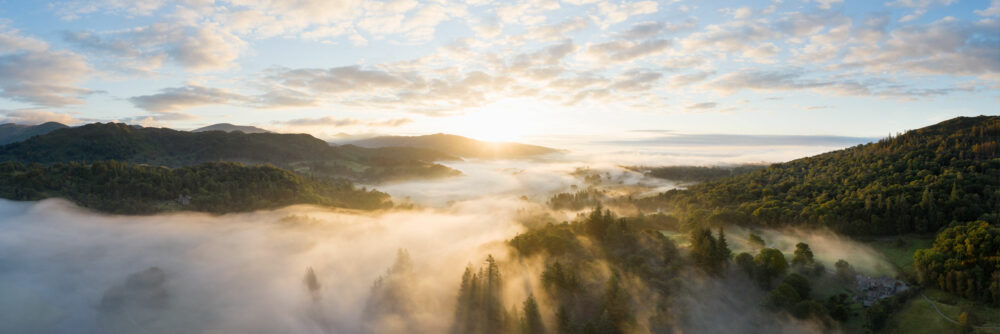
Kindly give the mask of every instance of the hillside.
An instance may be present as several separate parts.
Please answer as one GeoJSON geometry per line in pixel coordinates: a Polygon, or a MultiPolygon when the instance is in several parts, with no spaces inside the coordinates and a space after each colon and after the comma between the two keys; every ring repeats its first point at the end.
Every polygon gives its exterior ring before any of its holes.
{"type": "Polygon", "coordinates": [[[0,147],[0,161],[49,164],[76,161],[103,161],[110,160],[170,167],[179,167],[220,160],[250,164],[269,164],[290,169],[305,175],[344,177],[359,181],[376,182],[392,179],[435,177],[453,175],[458,172],[432,162],[439,160],[451,160],[452,156],[432,150],[408,150],[405,154],[394,150],[367,149],[356,147],[332,147],[325,142],[306,134],[251,133],[214,131],[190,132],[161,128],[142,128],[116,123],[95,123],[79,127],[62,129],[24,141],[0,147]]]}
{"type": "Polygon", "coordinates": [[[68,199],[81,206],[109,213],[138,214],[181,210],[220,213],[271,209],[296,204],[306,204],[359,209],[374,209],[392,207],[389,195],[374,190],[356,189],[350,182],[325,179],[308,178],[271,166],[245,166],[233,163],[209,163],[173,169],[117,162],[77,163],[27,166],[14,162],[0,163],[0,197],[15,200],[38,200],[55,197],[68,199]]]}
{"type": "Polygon", "coordinates": [[[22,141],[35,136],[45,134],[61,128],[66,128],[69,126],[55,122],[47,122],[42,124],[30,126],[31,125],[22,125],[11,123],[0,124],[0,145],[4,145],[10,143],[22,141]]]}
{"type": "Polygon", "coordinates": [[[728,223],[772,226],[807,225],[828,227],[849,234],[887,235],[914,232],[933,232],[953,221],[970,221],[978,219],[997,222],[1000,209],[1000,116],[981,116],[972,118],[960,117],[872,143],[778,164],[750,173],[693,186],[686,190],[674,190],[638,202],[644,210],[667,210],[682,215],[688,223],[724,224],[728,223]]]}
{"type": "Polygon", "coordinates": [[[350,143],[358,146],[371,148],[388,147],[417,147],[437,150],[452,155],[465,158],[498,159],[511,158],[522,158],[556,153],[560,150],[539,146],[517,143],[504,143],[485,142],[461,136],[445,134],[435,134],[420,136],[384,136],[360,140],[350,143]]]}
{"type": "Polygon", "coordinates": [[[243,126],[235,125],[228,123],[219,123],[211,125],[192,130],[190,131],[193,132],[220,131],[226,132],[230,132],[239,131],[245,133],[270,133],[271,131],[266,130],[252,126],[243,126]]]}

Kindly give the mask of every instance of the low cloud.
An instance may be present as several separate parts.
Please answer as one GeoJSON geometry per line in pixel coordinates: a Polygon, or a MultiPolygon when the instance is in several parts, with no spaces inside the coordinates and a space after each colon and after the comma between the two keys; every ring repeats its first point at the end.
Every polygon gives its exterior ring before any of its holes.
{"type": "Polygon", "coordinates": [[[339,127],[361,126],[378,127],[396,127],[411,123],[413,120],[406,118],[400,118],[370,121],[366,121],[350,118],[336,118],[328,116],[317,118],[301,118],[278,122],[274,123],[291,126],[310,127],[330,126],[339,127]]]}
{"type": "Polygon", "coordinates": [[[639,145],[648,146],[659,145],[668,146],[672,145],[685,146],[823,146],[844,147],[867,143],[877,140],[877,138],[816,135],[747,135],[725,134],[676,134],[643,139],[610,141],[606,143],[625,145],[639,145]]]}

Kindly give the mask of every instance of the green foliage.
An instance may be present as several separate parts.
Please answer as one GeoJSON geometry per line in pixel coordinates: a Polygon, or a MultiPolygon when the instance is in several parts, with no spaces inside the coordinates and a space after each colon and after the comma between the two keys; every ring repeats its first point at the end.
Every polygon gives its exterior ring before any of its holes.
{"type": "Polygon", "coordinates": [[[754,258],[755,270],[754,270],[758,283],[762,286],[766,287],[770,286],[771,282],[777,278],[785,274],[788,268],[788,263],[781,251],[773,248],[763,248],[754,258]]]}
{"type": "MultiPolygon", "coordinates": [[[[549,301],[558,306],[554,314],[556,321],[553,330],[560,333],[622,333],[634,330],[636,306],[629,292],[631,279],[641,280],[651,294],[666,297],[676,285],[673,281],[680,263],[675,245],[658,231],[667,216],[656,215],[641,217],[620,218],[601,208],[597,208],[573,223],[549,224],[528,230],[509,241],[518,256],[534,256],[541,255],[546,264],[541,279],[549,301]],[[603,274],[605,267],[614,273],[609,277],[603,274]]],[[[667,299],[650,297],[660,303],[658,312],[651,317],[669,317],[667,299]]]]}
{"type": "Polygon", "coordinates": [[[534,229],[516,236],[509,242],[521,255],[528,256],[543,252],[553,256],[559,256],[563,254],[577,252],[582,248],[573,228],[570,224],[559,224],[557,225],[549,223],[543,227],[534,229]]]}
{"type": "Polygon", "coordinates": [[[209,163],[173,169],[111,161],[88,164],[77,163],[47,165],[33,164],[29,166],[14,162],[0,163],[0,197],[17,200],[38,200],[55,197],[67,198],[81,206],[111,213],[139,214],[173,210],[186,210],[219,213],[269,209],[295,204],[307,204],[362,209],[387,208],[393,206],[388,195],[374,190],[357,189],[348,181],[305,177],[271,166],[245,166],[234,163],[209,163]]]}
{"type": "Polygon", "coordinates": [[[762,170],[692,186],[685,190],[671,190],[658,196],[636,201],[645,210],[665,209],[676,212],[685,212],[691,221],[699,210],[710,212],[731,212],[744,219],[739,223],[772,226],[799,224],[825,226],[840,232],[855,235],[887,235],[914,232],[933,232],[953,221],[1000,218],[1000,184],[1000,151],[997,147],[997,140],[1000,136],[1000,116],[983,116],[971,118],[961,117],[872,143],[770,166],[762,170]]]}
{"type": "Polygon", "coordinates": [[[1000,304],[1000,227],[984,221],[978,221],[962,224],[955,224],[939,233],[932,248],[918,250],[914,255],[916,272],[920,283],[938,288],[966,298],[996,305],[1000,304]]]}
{"type": "Polygon", "coordinates": [[[714,238],[710,230],[703,228],[699,228],[691,231],[691,255],[694,260],[695,264],[707,272],[714,275],[720,275],[733,255],[727,244],[723,231],[720,229],[718,233],[718,238],[714,238]]]}
{"type": "Polygon", "coordinates": [[[580,210],[600,205],[600,199],[604,195],[593,189],[589,189],[571,193],[560,193],[551,197],[548,202],[549,207],[555,210],[580,210]]]}
{"type": "Polygon", "coordinates": [[[800,242],[796,246],[796,247],[792,261],[793,265],[802,267],[807,266],[814,264],[814,255],[809,246],[810,245],[800,242]]]}
{"type": "Polygon", "coordinates": [[[645,172],[654,177],[681,182],[689,182],[693,183],[700,182],[705,182],[732,176],[744,174],[765,168],[765,165],[749,165],[725,166],[676,166],[654,167],[649,168],[643,167],[629,167],[633,170],[645,172]]]}

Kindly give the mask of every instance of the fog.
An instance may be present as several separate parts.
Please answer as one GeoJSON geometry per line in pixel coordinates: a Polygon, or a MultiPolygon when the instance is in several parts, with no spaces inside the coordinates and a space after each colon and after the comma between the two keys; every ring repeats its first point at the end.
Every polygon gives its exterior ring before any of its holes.
{"type": "MultiPolygon", "coordinates": [[[[270,333],[447,332],[452,321],[460,278],[467,265],[479,266],[488,253],[502,261],[508,306],[520,303],[531,292],[537,297],[545,322],[552,323],[553,311],[540,288],[541,258],[509,258],[506,241],[532,224],[530,217],[542,216],[553,222],[572,220],[578,212],[550,211],[544,203],[555,193],[595,187],[616,196],[656,193],[679,185],[624,169],[618,161],[601,160],[597,155],[575,153],[538,160],[471,161],[447,163],[464,174],[455,178],[376,185],[399,202],[413,202],[412,208],[371,213],[304,206],[219,216],[195,213],[174,213],[146,216],[113,216],[87,211],[59,198],[30,203],[0,200],[0,296],[0,333],[174,333],[179,332],[270,333]],[[586,183],[583,174],[601,174],[601,184],[586,183]]],[[[811,330],[813,325],[762,311],[739,311],[760,305],[758,293],[741,281],[718,281],[687,272],[677,279],[688,283],[675,297],[677,330],[683,332],[727,332],[740,328],[760,332],[798,332],[811,330]]],[[[818,259],[829,264],[842,257],[866,272],[882,272],[887,268],[876,252],[827,231],[755,231],[789,256],[797,241],[809,242],[818,259]]],[[[653,312],[653,295],[634,279],[628,282],[638,314],[653,312]]],[[[748,229],[727,229],[734,251],[743,250],[748,229]]],[[[608,277],[610,271],[597,262],[593,275],[608,277]]]]}
{"type": "Polygon", "coordinates": [[[490,252],[503,257],[502,241],[520,231],[512,216],[521,203],[496,199],[458,203],[446,210],[429,209],[411,212],[392,212],[376,215],[336,211],[300,206],[273,211],[219,216],[176,214],[141,217],[115,217],[85,212],[60,199],[31,203],[0,202],[0,295],[0,332],[154,333],[173,332],[359,332],[361,316],[373,282],[394,263],[398,249],[406,249],[412,258],[416,290],[428,296],[414,313],[423,329],[414,332],[437,332],[448,328],[456,285],[467,262],[479,262],[490,252]],[[163,278],[131,279],[132,275],[155,267],[162,271],[163,278]],[[304,280],[312,267],[320,288],[311,292],[304,280]]]}

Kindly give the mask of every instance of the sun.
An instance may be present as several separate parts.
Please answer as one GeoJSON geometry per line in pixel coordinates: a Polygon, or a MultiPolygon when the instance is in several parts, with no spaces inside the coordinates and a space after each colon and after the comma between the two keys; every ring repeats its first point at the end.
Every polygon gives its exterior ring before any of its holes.
{"type": "Polygon", "coordinates": [[[484,141],[503,142],[516,141],[531,133],[537,127],[540,108],[530,101],[516,100],[505,100],[479,110],[455,117],[454,122],[453,132],[460,135],[484,141]]]}

